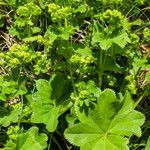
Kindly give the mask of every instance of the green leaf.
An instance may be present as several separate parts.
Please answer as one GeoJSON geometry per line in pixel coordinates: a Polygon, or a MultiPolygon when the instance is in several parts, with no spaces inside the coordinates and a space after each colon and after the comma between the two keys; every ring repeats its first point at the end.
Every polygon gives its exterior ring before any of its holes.
{"type": "Polygon", "coordinates": [[[129,38],[127,33],[123,30],[119,32],[116,36],[112,37],[108,35],[104,35],[104,34],[99,32],[95,32],[92,38],[92,42],[95,43],[99,43],[100,47],[104,50],[108,50],[112,45],[113,44],[115,44],[122,48],[124,48],[126,44],[131,42],[129,38]]]}
{"type": "Polygon", "coordinates": [[[0,107],[0,116],[1,118],[5,116],[5,115],[9,115],[9,109],[8,111],[5,107],[1,106],[0,107]]]}
{"type": "Polygon", "coordinates": [[[43,9],[45,9],[45,3],[44,5],[45,1],[46,0],[38,0],[39,4],[39,6],[43,9]]]}
{"type": "Polygon", "coordinates": [[[92,37],[92,42],[95,43],[99,43],[100,47],[104,50],[105,50],[109,49],[112,45],[112,43],[111,39],[110,39],[103,34],[104,33],[97,32],[93,34],[95,35],[92,37]]]}
{"type": "Polygon", "coordinates": [[[48,81],[44,79],[40,79],[36,81],[36,88],[38,91],[33,94],[33,99],[35,102],[50,103],[51,101],[51,93],[52,89],[49,81],[48,81]]]}
{"type": "Polygon", "coordinates": [[[61,32],[62,33],[58,36],[65,40],[69,40],[69,37],[74,33],[75,27],[69,25],[66,27],[59,27],[59,29],[61,32]]]}
{"type": "Polygon", "coordinates": [[[92,50],[88,47],[79,47],[75,52],[85,57],[89,56],[90,57],[91,56],[92,58],[92,50]]]}
{"type": "Polygon", "coordinates": [[[25,133],[20,134],[17,138],[17,141],[16,150],[26,150],[30,149],[35,150],[42,150],[46,148],[47,146],[47,142],[48,138],[46,134],[42,133],[38,134],[38,129],[37,127],[33,127],[31,128],[25,133]]]}
{"type": "Polygon", "coordinates": [[[32,113],[31,117],[31,121],[34,123],[42,123],[46,124],[46,127],[48,131],[53,132],[56,128],[58,123],[58,119],[59,115],[58,116],[59,110],[57,107],[53,107],[51,96],[52,87],[51,86],[50,81],[48,81],[44,79],[40,79],[36,81],[36,87],[38,91],[34,93],[32,99],[34,101],[30,101],[31,103],[32,113]]]}
{"type": "Polygon", "coordinates": [[[76,12],[85,13],[88,9],[88,5],[86,4],[80,4],[76,10],[73,12],[78,13],[76,12]]]}
{"type": "Polygon", "coordinates": [[[123,101],[117,100],[115,93],[111,90],[107,89],[102,92],[98,101],[97,100],[97,104],[93,110],[90,110],[88,116],[87,116],[79,111],[79,108],[76,112],[78,117],[80,121],[80,123],[74,125],[65,130],[64,134],[67,140],[71,143],[77,146],[81,146],[81,150],[99,150],[99,148],[107,150],[113,149],[114,150],[129,150],[128,145],[127,147],[128,142],[128,138],[126,138],[134,134],[138,136],[142,135],[141,134],[141,130],[140,127],[144,122],[145,118],[144,115],[139,112],[132,109],[133,103],[128,91],[124,97],[123,101]]]}
{"type": "Polygon", "coordinates": [[[60,111],[61,105],[56,106],[57,103],[56,100],[62,97],[65,92],[64,91],[67,86],[66,87],[66,82],[64,79],[64,77],[60,74],[58,75],[53,75],[50,81],[48,81],[44,79],[40,79],[36,81],[36,87],[38,91],[34,93],[33,92],[32,101],[30,100],[32,112],[31,118],[31,122],[36,123],[43,123],[45,124],[48,131],[50,132],[54,132],[58,124],[58,119],[61,114],[61,109],[60,111]],[[60,85],[59,83],[61,82],[64,81],[64,84],[60,85]],[[57,98],[55,99],[51,99],[53,98],[57,98]],[[56,95],[55,93],[56,91],[56,95]],[[54,80],[55,79],[57,80],[54,80]],[[53,94],[53,97],[52,96],[53,94]]]}
{"type": "Polygon", "coordinates": [[[124,69],[120,67],[113,58],[113,57],[110,56],[106,56],[106,58],[104,66],[104,71],[111,71],[118,72],[122,72],[122,69],[124,69]]]}
{"type": "Polygon", "coordinates": [[[131,42],[129,38],[127,33],[125,31],[121,31],[118,35],[119,36],[117,36],[112,39],[112,43],[113,43],[121,47],[122,48],[124,48],[126,44],[131,42]]]}
{"type": "Polygon", "coordinates": [[[21,84],[18,89],[18,90],[15,95],[23,95],[27,93],[27,90],[25,85],[23,84],[21,84]]]}
{"type": "Polygon", "coordinates": [[[68,79],[67,79],[65,75],[61,73],[57,73],[55,77],[54,78],[51,83],[52,89],[52,98],[56,100],[56,103],[57,105],[61,103],[62,101],[63,103],[68,96],[68,99],[71,92],[72,87],[71,85],[71,81],[68,79]]]}
{"type": "Polygon", "coordinates": [[[150,137],[149,137],[146,145],[145,150],[149,150],[150,148],[150,137]]]}
{"type": "Polygon", "coordinates": [[[12,80],[11,79],[8,83],[8,81],[4,81],[2,85],[1,84],[2,88],[2,93],[8,94],[13,93],[15,93],[17,90],[17,83],[12,80]]]}
{"type": "Polygon", "coordinates": [[[0,148],[0,150],[16,150],[16,143],[12,140],[8,140],[7,143],[6,143],[4,148],[0,148]]]}
{"type": "Polygon", "coordinates": [[[150,73],[149,70],[146,74],[146,79],[150,84],[150,73]]]}
{"type": "Polygon", "coordinates": [[[143,58],[134,57],[133,64],[133,68],[134,74],[138,74],[137,73],[139,70],[144,68],[145,67],[146,67],[147,60],[143,58]]]}
{"type": "Polygon", "coordinates": [[[18,121],[19,117],[20,116],[22,112],[22,108],[20,102],[18,105],[17,103],[14,107],[14,109],[13,107],[9,114],[6,115],[2,117],[0,115],[0,125],[3,125],[5,127],[9,126],[11,123],[16,123],[18,121]]]}
{"type": "Polygon", "coordinates": [[[59,110],[59,108],[57,107],[52,107],[51,105],[47,104],[45,105],[41,103],[35,103],[37,102],[33,103],[32,102],[31,108],[32,106],[32,111],[31,122],[36,123],[43,123],[45,124],[48,131],[51,132],[55,131],[56,128],[58,124],[59,110]]]}
{"type": "Polygon", "coordinates": [[[41,28],[37,27],[32,27],[31,29],[33,33],[34,34],[39,33],[41,30],[41,28]]]}

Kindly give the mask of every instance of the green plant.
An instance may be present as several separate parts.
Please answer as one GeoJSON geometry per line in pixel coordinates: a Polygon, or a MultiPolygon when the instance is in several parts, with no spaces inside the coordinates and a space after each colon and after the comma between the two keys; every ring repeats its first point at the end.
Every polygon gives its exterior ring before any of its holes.
{"type": "Polygon", "coordinates": [[[148,0],[137,0],[133,1],[129,0],[95,0],[94,2],[89,0],[68,0],[64,1],[60,0],[1,0],[0,5],[0,76],[0,136],[0,150],[24,150],[28,149],[37,150],[70,150],[108,150],[112,149],[117,150],[140,150],[145,148],[148,137],[149,121],[149,113],[150,78],[149,74],[150,70],[149,35],[150,28],[148,0]]]}

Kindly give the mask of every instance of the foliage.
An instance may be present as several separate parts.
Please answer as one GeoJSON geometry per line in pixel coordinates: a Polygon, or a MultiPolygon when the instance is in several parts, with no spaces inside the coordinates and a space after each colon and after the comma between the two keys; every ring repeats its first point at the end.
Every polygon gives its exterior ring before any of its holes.
{"type": "Polygon", "coordinates": [[[70,150],[96,150],[103,149],[108,150],[112,149],[117,150],[141,150],[148,147],[147,140],[149,136],[148,131],[150,125],[149,120],[150,116],[148,112],[150,111],[149,103],[150,87],[150,48],[149,43],[150,41],[149,0],[95,0],[94,2],[89,0],[68,0],[64,1],[60,0],[1,0],[0,3],[0,137],[0,150],[24,150],[28,149],[43,150],[63,150],[61,149],[70,150]]]}
{"type": "Polygon", "coordinates": [[[141,131],[139,127],[139,126],[143,124],[144,120],[144,115],[132,109],[133,105],[131,98],[129,94],[127,92],[122,101],[117,100],[115,95],[113,91],[106,89],[100,95],[98,101],[97,99],[97,104],[94,109],[89,111],[88,116],[82,115],[78,108],[74,108],[77,109],[77,115],[80,122],[68,128],[65,132],[65,136],[69,141],[71,143],[81,147],[82,150],[89,150],[87,149],[95,150],[99,150],[99,148],[106,149],[104,150],[109,150],[110,148],[114,149],[118,149],[122,150],[129,149],[127,145],[128,141],[127,138],[122,137],[125,136],[129,137],[133,134],[139,136],[141,135],[141,131]]]}

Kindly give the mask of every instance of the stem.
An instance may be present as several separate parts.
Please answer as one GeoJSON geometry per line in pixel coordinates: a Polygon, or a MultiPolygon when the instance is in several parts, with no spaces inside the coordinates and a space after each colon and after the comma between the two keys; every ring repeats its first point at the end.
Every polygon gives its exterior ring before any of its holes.
{"type": "Polygon", "coordinates": [[[57,146],[59,150],[63,150],[57,140],[56,140],[54,136],[52,136],[52,140],[54,141],[57,146]]]}
{"type": "Polygon", "coordinates": [[[146,95],[147,91],[146,89],[144,92],[134,104],[133,107],[133,109],[135,109],[144,97],[146,95]]]}
{"type": "Polygon", "coordinates": [[[65,17],[65,27],[67,27],[67,19],[65,17]]]}
{"type": "Polygon", "coordinates": [[[46,150],[50,150],[51,146],[52,134],[50,136],[50,140],[48,145],[48,149],[46,150]]]}
{"type": "MultiPolygon", "coordinates": [[[[62,139],[65,144],[66,148],[67,146],[67,144],[65,139],[63,135],[57,130],[56,131],[56,132],[62,139]]],[[[68,148],[67,147],[67,149],[68,149],[68,148]]]]}
{"type": "MultiPolygon", "coordinates": [[[[68,63],[70,75],[73,88],[73,90],[75,94],[76,97],[77,95],[77,93],[74,81],[73,72],[69,61],[67,61],[68,63]]],[[[72,41],[72,35],[71,37],[71,46],[73,50],[72,41]]]]}
{"type": "Polygon", "coordinates": [[[99,86],[101,90],[102,84],[102,80],[104,71],[104,67],[106,58],[106,56],[102,49],[100,49],[100,54],[99,59],[98,70],[99,70],[98,74],[99,78],[98,76],[99,80],[99,86]]]}
{"type": "Polygon", "coordinates": [[[103,53],[101,48],[100,50],[99,63],[99,68],[98,66],[99,72],[99,86],[101,89],[102,83],[102,63],[103,53]]]}
{"type": "Polygon", "coordinates": [[[23,96],[21,94],[21,112],[20,116],[18,120],[18,125],[19,127],[21,122],[23,115],[22,117],[23,113],[23,96]]]}
{"type": "Polygon", "coordinates": [[[73,73],[70,67],[70,75],[73,88],[73,89],[76,97],[77,95],[76,89],[73,76],[73,73]]]}

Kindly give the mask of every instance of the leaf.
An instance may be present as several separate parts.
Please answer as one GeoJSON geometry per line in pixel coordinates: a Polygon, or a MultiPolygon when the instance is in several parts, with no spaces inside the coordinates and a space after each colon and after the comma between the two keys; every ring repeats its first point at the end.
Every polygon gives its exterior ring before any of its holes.
{"type": "Polygon", "coordinates": [[[31,128],[25,133],[20,134],[17,138],[17,141],[16,150],[28,150],[29,148],[33,150],[42,150],[46,148],[47,146],[47,142],[48,138],[46,134],[42,133],[38,134],[38,129],[37,127],[33,127],[31,128]]]}
{"type": "Polygon", "coordinates": [[[56,27],[56,31],[54,27],[54,30],[52,26],[49,26],[46,31],[44,37],[44,38],[48,40],[51,45],[56,39],[57,39],[59,34],[60,34],[60,32],[56,27]]]}
{"type": "Polygon", "coordinates": [[[8,111],[5,107],[1,106],[0,107],[0,116],[1,118],[5,116],[5,115],[9,115],[9,109],[8,111]]]}
{"type": "Polygon", "coordinates": [[[79,47],[75,52],[85,57],[90,56],[88,57],[92,57],[92,50],[88,47],[79,47]]]}
{"type": "Polygon", "coordinates": [[[127,33],[123,30],[119,32],[116,36],[112,37],[109,35],[104,35],[103,33],[99,32],[95,32],[92,38],[92,42],[95,43],[99,43],[100,47],[104,50],[108,50],[112,45],[113,44],[115,44],[122,48],[124,48],[126,44],[131,42],[129,38],[127,33]]]}
{"type": "Polygon", "coordinates": [[[61,73],[57,73],[52,82],[51,81],[52,91],[52,98],[56,100],[56,104],[58,105],[59,104],[63,101],[64,103],[64,98],[68,97],[68,99],[71,92],[72,87],[71,82],[69,79],[67,79],[65,75],[61,73]]]}
{"type": "Polygon", "coordinates": [[[36,87],[38,91],[44,93],[42,92],[46,93],[43,89],[43,88],[49,90],[47,91],[51,91],[51,87],[49,81],[48,81],[44,79],[40,79],[36,81],[36,87]]]}
{"type": "Polygon", "coordinates": [[[45,1],[46,0],[38,0],[39,4],[39,6],[43,9],[45,9],[45,3],[44,5],[45,1]]]}
{"type": "Polygon", "coordinates": [[[22,112],[22,108],[20,103],[19,103],[15,105],[15,108],[12,108],[12,109],[9,114],[6,115],[2,117],[0,115],[0,125],[3,125],[5,127],[9,126],[11,123],[16,123],[18,121],[19,117],[20,116],[22,112]]]}
{"type": "Polygon", "coordinates": [[[112,45],[112,41],[108,38],[102,33],[98,32],[94,33],[94,34],[92,38],[92,42],[95,43],[99,43],[100,47],[104,50],[105,50],[109,49],[112,45]]]}
{"type": "Polygon", "coordinates": [[[53,132],[56,128],[58,123],[58,119],[59,115],[58,116],[59,110],[59,108],[55,107],[53,107],[52,103],[51,94],[52,88],[50,83],[51,82],[44,79],[40,79],[36,81],[36,87],[38,91],[34,93],[32,99],[34,100],[29,102],[31,102],[32,113],[31,117],[31,121],[34,123],[42,123],[46,124],[46,127],[48,131],[53,132]]]}
{"type": "Polygon", "coordinates": [[[23,84],[21,84],[18,89],[18,90],[15,95],[23,95],[27,93],[27,90],[25,85],[23,84]]]}
{"type": "Polygon", "coordinates": [[[149,137],[146,145],[145,150],[149,150],[150,148],[150,137],[149,137]]]}
{"type": "Polygon", "coordinates": [[[6,143],[4,148],[0,148],[0,150],[16,150],[16,143],[12,140],[8,140],[7,143],[6,143]]]}
{"type": "Polygon", "coordinates": [[[144,68],[145,67],[146,67],[147,60],[143,58],[142,60],[142,58],[134,57],[133,66],[133,70],[136,75],[139,70],[144,68]]]}
{"type": "Polygon", "coordinates": [[[11,79],[8,83],[8,81],[4,81],[2,85],[1,84],[2,88],[2,93],[8,94],[13,93],[15,93],[17,90],[17,83],[12,80],[11,79]]]}
{"type": "Polygon", "coordinates": [[[110,56],[106,56],[106,58],[104,66],[104,71],[111,71],[118,72],[122,72],[122,69],[124,69],[120,67],[113,58],[113,57],[110,56]]]}
{"type": "Polygon", "coordinates": [[[33,94],[33,100],[37,102],[48,103],[52,102],[51,101],[51,93],[52,89],[49,81],[48,81],[44,79],[40,79],[36,81],[36,88],[38,91],[33,94]]]}
{"type": "MultiPolygon", "coordinates": [[[[43,123],[45,124],[48,131],[50,132],[54,132],[58,124],[58,119],[64,109],[63,107],[61,110],[62,103],[58,102],[60,103],[58,105],[57,101],[63,99],[63,103],[65,102],[63,98],[64,96],[64,94],[68,94],[69,93],[68,88],[69,90],[68,86],[70,85],[70,81],[65,78],[62,74],[55,74],[51,77],[50,81],[48,81],[44,79],[40,79],[36,81],[36,88],[38,91],[34,93],[33,92],[32,101],[30,100],[32,110],[31,121],[31,122],[36,123],[43,123]]],[[[65,106],[68,107],[68,106],[69,105],[65,106]]]]}
{"type": "Polygon", "coordinates": [[[78,13],[76,12],[85,13],[88,9],[88,5],[86,4],[80,4],[76,10],[73,12],[78,13]]]}
{"type": "Polygon", "coordinates": [[[127,33],[125,31],[121,31],[118,35],[119,36],[117,36],[112,39],[112,43],[113,43],[121,47],[122,48],[124,48],[126,44],[131,42],[129,38],[127,33]]]}
{"type": "Polygon", "coordinates": [[[150,84],[150,73],[149,70],[146,74],[146,79],[150,84]]]}
{"type": "Polygon", "coordinates": [[[128,145],[127,147],[128,142],[128,138],[127,137],[131,136],[133,134],[140,136],[141,132],[140,126],[144,123],[145,118],[143,114],[139,112],[132,109],[133,103],[128,91],[124,97],[123,101],[119,101],[116,97],[114,92],[112,90],[106,89],[101,94],[99,99],[98,99],[96,107],[92,110],[90,110],[88,116],[85,115],[79,111],[77,111],[77,115],[80,121],[80,123],[74,125],[65,130],[64,134],[67,140],[71,143],[77,146],[81,146],[81,150],[97,150],[101,149],[110,150],[110,149],[117,150],[129,150],[128,145]]]}
{"type": "Polygon", "coordinates": [[[66,26],[68,27],[59,27],[59,29],[61,32],[62,33],[58,36],[65,40],[69,40],[69,37],[74,33],[75,27],[74,27],[70,25],[66,26]]]}
{"type": "Polygon", "coordinates": [[[55,131],[56,128],[58,124],[59,111],[59,107],[52,107],[51,105],[47,104],[45,105],[41,103],[38,103],[34,102],[36,103],[32,103],[31,108],[32,106],[32,111],[31,122],[36,123],[43,123],[45,124],[48,131],[51,132],[55,131]]]}

